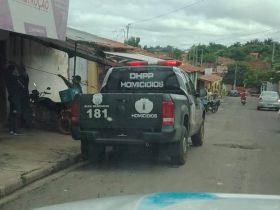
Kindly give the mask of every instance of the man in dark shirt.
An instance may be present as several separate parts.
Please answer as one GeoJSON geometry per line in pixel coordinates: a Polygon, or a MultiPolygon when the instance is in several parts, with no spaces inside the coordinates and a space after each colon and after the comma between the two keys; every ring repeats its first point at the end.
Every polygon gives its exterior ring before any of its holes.
{"type": "Polygon", "coordinates": [[[18,131],[18,126],[17,122],[21,112],[21,93],[24,88],[24,85],[20,79],[20,73],[18,68],[15,64],[10,62],[6,70],[5,79],[7,89],[8,93],[8,98],[10,103],[9,124],[9,130],[11,135],[17,135],[18,131]]]}
{"type": "Polygon", "coordinates": [[[22,84],[23,84],[23,88],[21,90],[20,94],[22,109],[22,114],[21,116],[23,121],[25,125],[26,126],[30,127],[31,126],[32,118],[32,113],[29,102],[30,102],[29,93],[29,88],[28,90],[29,82],[29,77],[23,64],[21,63],[19,67],[20,74],[19,79],[22,84]]]}

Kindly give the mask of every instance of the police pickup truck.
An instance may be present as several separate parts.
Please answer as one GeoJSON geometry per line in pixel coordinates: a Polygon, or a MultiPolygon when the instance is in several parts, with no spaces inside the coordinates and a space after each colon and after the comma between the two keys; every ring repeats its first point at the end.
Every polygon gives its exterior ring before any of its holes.
{"type": "Polygon", "coordinates": [[[72,104],[72,137],[76,140],[81,140],[81,152],[83,157],[93,162],[100,160],[105,150],[105,146],[110,146],[128,144],[142,144],[149,145],[152,149],[153,153],[157,154],[159,150],[166,153],[174,164],[183,165],[186,160],[186,156],[188,145],[188,137],[191,137],[193,146],[202,146],[204,137],[204,125],[205,113],[198,93],[196,92],[191,80],[186,72],[177,67],[182,63],[178,61],[169,60],[165,61],[160,61],[156,64],[150,64],[146,62],[135,61],[129,62],[123,67],[115,67],[110,69],[105,76],[100,92],[96,94],[80,94],[72,104]]]}

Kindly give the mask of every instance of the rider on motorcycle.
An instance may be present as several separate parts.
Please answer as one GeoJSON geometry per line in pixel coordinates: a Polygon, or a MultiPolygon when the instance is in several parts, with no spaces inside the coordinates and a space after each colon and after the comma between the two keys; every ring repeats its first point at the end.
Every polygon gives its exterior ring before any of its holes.
{"type": "Polygon", "coordinates": [[[241,102],[244,101],[246,101],[246,91],[244,90],[242,90],[240,94],[241,102]]]}

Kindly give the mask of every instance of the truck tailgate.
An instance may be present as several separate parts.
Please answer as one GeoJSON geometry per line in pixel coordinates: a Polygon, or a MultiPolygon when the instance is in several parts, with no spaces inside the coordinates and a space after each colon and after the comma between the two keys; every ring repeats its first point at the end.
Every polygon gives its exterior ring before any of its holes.
{"type": "Polygon", "coordinates": [[[94,130],[104,129],[109,128],[115,128],[119,129],[124,128],[126,129],[131,128],[147,129],[151,128],[156,129],[161,129],[162,124],[161,113],[161,105],[163,98],[163,94],[131,93],[100,93],[96,94],[87,94],[81,95],[80,102],[80,129],[85,131],[94,130]]]}

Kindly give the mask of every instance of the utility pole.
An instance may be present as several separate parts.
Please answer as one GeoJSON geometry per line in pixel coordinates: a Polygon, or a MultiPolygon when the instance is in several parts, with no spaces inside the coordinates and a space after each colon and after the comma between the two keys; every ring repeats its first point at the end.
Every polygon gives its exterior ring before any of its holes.
{"type": "Polygon", "coordinates": [[[272,56],[271,61],[271,68],[273,68],[274,61],[275,51],[275,42],[273,42],[272,56]]]}
{"type": "Polygon", "coordinates": [[[201,57],[201,66],[202,68],[203,60],[203,50],[202,48],[201,57]]]}
{"type": "Polygon", "coordinates": [[[193,54],[193,61],[192,63],[194,66],[195,62],[195,57],[196,47],[194,45],[193,54]]]}
{"type": "Polygon", "coordinates": [[[125,44],[126,39],[125,30],[123,27],[121,30],[121,33],[123,33],[124,42],[125,44]]]}
{"type": "Polygon", "coordinates": [[[196,51],[195,56],[196,56],[195,61],[195,66],[197,66],[198,60],[198,49],[196,47],[196,51]]]}
{"type": "Polygon", "coordinates": [[[236,86],[237,74],[237,63],[235,63],[235,70],[234,83],[234,90],[236,90],[236,86]]]}
{"type": "Polygon", "coordinates": [[[127,34],[127,41],[129,38],[129,30],[131,26],[131,24],[129,24],[126,26],[127,34]]]}
{"type": "Polygon", "coordinates": [[[77,55],[76,57],[77,51],[77,43],[75,40],[75,50],[74,63],[74,67],[73,74],[75,77],[76,73],[76,61],[77,55]]]}

